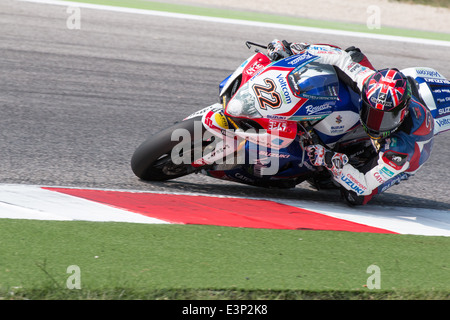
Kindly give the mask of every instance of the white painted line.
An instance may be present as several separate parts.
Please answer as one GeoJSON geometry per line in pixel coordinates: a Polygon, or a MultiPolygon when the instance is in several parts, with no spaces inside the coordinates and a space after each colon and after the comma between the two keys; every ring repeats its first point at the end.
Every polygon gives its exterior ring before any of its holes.
{"type": "Polygon", "coordinates": [[[310,201],[284,200],[277,200],[280,202],[289,205],[317,212],[333,217],[388,230],[402,234],[438,236],[450,236],[450,211],[437,210],[431,209],[402,207],[384,206],[375,206],[369,205],[350,208],[345,204],[336,204],[322,203],[310,201]]]}
{"type": "Polygon", "coordinates": [[[17,185],[0,185],[0,218],[21,219],[46,220],[75,221],[101,221],[122,222],[139,223],[162,224],[167,222],[103,204],[43,189],[37,186],[17,185]]]}
{"type": "Polygon", "coordinates": [[[360,32],[356,32],[319,28],[300,26],[263,22],[213,17],[185,14],[159,11],[121,7],[83,3],[72,1],[48,0],[21,0],[19,1],[62,6],[70,7],[68,6],[83,8],[116,12],[147,15],[201,21],[248,26],[276,29],[281,29],[293,31],[317,33],[353,37],[381,40],[396,41],[411,43],[430,45],[450,47],[450,41],[437,40],[387,35],[360,32]]]}

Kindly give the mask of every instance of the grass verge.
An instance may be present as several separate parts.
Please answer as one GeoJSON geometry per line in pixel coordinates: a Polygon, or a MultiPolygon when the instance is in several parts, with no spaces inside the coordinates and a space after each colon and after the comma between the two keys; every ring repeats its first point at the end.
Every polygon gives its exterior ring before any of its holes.
{"type": "Polygon", "coordinates": [[[66,222],[0,219],[0,299],[183,299],[422,299],[450,299],[450,256],[444,252],[450,246],[450,238],[440,237],[298,230],[271,230],[189,225],[151,225],[124,223],[66,222]],[[380,289],[368,289],[369,265],[377,265],[380,269],[380,289]],[[78,266],[81,289],[68,289],[67,284],[73,274],[67,268],[73,265],[78,266]]]}
{"type": "Polygon", "coordinates": [[[395,0],[393,1],[411,4],[418,4],[432,6],[439,7],[450,8],[450,0],[395,0]]]}

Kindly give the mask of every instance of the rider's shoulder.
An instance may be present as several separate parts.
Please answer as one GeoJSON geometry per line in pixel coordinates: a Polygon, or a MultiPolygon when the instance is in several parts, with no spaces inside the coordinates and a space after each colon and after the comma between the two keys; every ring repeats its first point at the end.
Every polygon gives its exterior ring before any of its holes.
{"type": "Polygon", "coordinates": [[[428,110],[417,98],[413,97],[411,98],[411,102],[409,106],[409,114],[414,118],[420,120],[424,120],[428,112],[428,110]]]}
{"type": "Polygon", "coordinates": [[[409,112],[408,117],[410,119],[409,124],[410,122],[409,129],[409,133],[416,136],[429,136],[433,135],[434,125],[433,118],[429,109],[416,99],[412,98],[409,108],[409,112]]]}

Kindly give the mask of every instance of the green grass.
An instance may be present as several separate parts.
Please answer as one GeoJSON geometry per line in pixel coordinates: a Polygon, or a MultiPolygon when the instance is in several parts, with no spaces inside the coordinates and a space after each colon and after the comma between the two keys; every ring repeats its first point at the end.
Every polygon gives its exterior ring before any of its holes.
{"type": "Polygon", "coordinates": [[[393,1],[399,2],[413,4],[417,4],[433,6],[438,7],[450,8],[450,0],[395,0],[393,1]]]}
{"type": "Polygon", "coordinates": [[[158,2],[138,0],[77,0],[77,2],[90,3],[122,7],[162,11],[205,16],[244,20],[265,22],[289,25],[310,27],[331,29],[349,31],[389,35],[450,41],[450,33],[443,33],[404,29],[382,26],[381,29],[368,29],[366,25],[361,24],[299,18],[291,16],[284,16],[246,11],[241,11],[197,6],[158,2]]]}
{"type": "Polygon", "coordinates": [[[450,299],[450,257],[446,251],[450,245],[450,238],[341,232],[276,230],[187,225],[151,225],[123,223],[35,221],[0,219],[0,299],[371,299],[450,299]],[[368,276],[367,267],[374,264],[380,267],[381,289],[370,289],[366,287],[368,276]],[[69,265],[79,265],[81,289],[68,289],[65,282],[72,275],[66,271],[69,265]]]}

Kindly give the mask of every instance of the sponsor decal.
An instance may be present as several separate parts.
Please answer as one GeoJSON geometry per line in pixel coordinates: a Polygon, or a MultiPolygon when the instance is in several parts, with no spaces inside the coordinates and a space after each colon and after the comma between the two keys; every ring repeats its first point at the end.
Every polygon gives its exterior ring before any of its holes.
{"type": "Polygon", "coordinates": [[[341,50],[337,48],[329,46],[312,45],[307,49],[309,50],[316,51],[313,53],[318,54],[336,54],[340,53],[341,50]]]}
{"type": "Polygon", "coordinates": [[[266,69],[262,68],[260,69],[251,77],[250,81],[253,80],[262,73],[262,72],[266,69]]]}
{"type": "Polygon", "coordinates": [[[325,103],[317,106],[309,105],[305,107],[306,109],[307,114],[309,115],[321,112],[328,111],[331,109],[331,105],[329,103],[325,103]]]}
{"type": "Polygon", "coordinates": [[[442,84],[450,84],[450,81],[445,79],[433,78],[423,78],[427,83],[442,84]]]}
{"type": "Polygon", "coordinates": [[[386,99],[387,97],[385,93],[379,93],[377,97],[372,96],[371,98],[370,96],[370,100],[374,106],[375,105],[381,104],[383,106],[388,107],[392,107],[393,103],[392,101],[387,101],[386,99]]]}
{"type": "MultiPolygon", "coordinates": [[[[321,100],[334,101],[338,100],[338,96],[337,95],[333,96],[318,96],[305,93],[302,93],[301,96],[302,97],[313,100],[321,100]]],[[[333,89],[334,91],[334,88],[333,89]]]]}
{"type": "Polygon", "coordinates": [[[446,118],[444,119],[437,119],[436,122],[439,126],[440,127],[446,126],[450,125],[450,119],[446,118]]]}
{"type": "Polygon", "coordinates": [[[346,174],[348,175],[341,175],[341,181],[342,181],[346,184],[355,192],[360,195],[364,194],[364,193],[367,189],[366,187],[362,185],[359,181],[350,174],[346,174]]]}
{"type": "Polygon", "coordinates": [[[363,71],[367,68],[365,66],[364,68],[361,64],[354,62],[350,63],[347,67],[347,70],[351,73],[356,73],[357,71],[357,70],[361,69],[361,71],[363,71]]]}
{"type": "Polygon", "coordinates": [[[252,76],[258,71],[264,67],[265,66],[258,61],[255,61],[255,63],[247,68],[246,67],[245,73],[249,75],[250,76],[252,76]]]}
{"type": "Polygon", "coordinates": [[[350,62],[352,63],[348,64],[347,68],[348,70],[352,68],[352,67],[358,63],[355,62],[350,62]]]}
{"type": "Polygon", "coordinates": [[[290,65],[295,65],[299,64],[299,63],[312,58],[315,57],[309,53],[305,53],[305,54],[293,56],[294,57],[287,62],[290,65]]]}
{"type": "Polygon", "coordinates": [[[385,181],[382,177],[378,171],[375,171],[373,175],[376,180],[381,184],[385,182],[385,181]]]}
{"type": "Polygon", "coordinates": [[[410,108],[413,110],[414,114],[418,120],[419,119],[420,119],[422,115],[421,111],[419,107],[415,106],[416,107],[410,108]]]}
{"type": "Polygon", "coordinates": [[[285,79],[282,74],[279,74],[277,77],[278,81],[280,84],[285,100],[286,103],[291,103],[292,101],[291,97],[290,96],[290,92],[286,82],[285,79]]]}
{"type": "Polygon", "coordinates": [[[249,183],[254,183],[254,180],[245,176],[238,172],[234,174],[234,177],[242,181],[249,183]]]}
{"type": "Polygon", "coordinates": [[[285,120],[289,118],[285,116],[274,115],[270,115],[270,114],[266,116],[268,119],[272,119],[285,120]]]}
{"type": "Polygon", "coordinates": [[[394,173],[386,167],[382,167],[380,171],[380,173],[387,176],[387,177],[391,177],[394,176],[394,173]]]}
{"type": "Polygon", "coordinates": [[[434,70],[424,69],[416,69],[416,72],[418,75],[431,77],[438,78],[443,78],[443,76],[438,73],[438,72],[434,70]]]}
{"type": "Polygon", "coordinates": [[[313,116],[315,115],[303,116],[293,116],[289,119],[291,120],[300,121],[305,121],[320,120],[328,116],[328,114],[323,114],[325,115],[319,115],[313,116]]]}
{"type": "Polygon", "coordinates": [[[247,130],[245,133],[244,131],[240,132],[236,131],[236,134],[240,137],[262,147],[273,148],[280,149],[278,148],[285,147],[293,141],[293,139],[280,139],[277,134],[273,134],[263,135],[262,136],[253,134],[247,134],[247,130]]]}
{"type": "Polygon", "coordinates": [[[330,133],[332,134],[343,133],[345,128],[344,124],[339,126],[331,126],[330,129],[330,133]]]}
{"type": "Polygon", "coordinates": [[[274,157],[283,159],[287,159],[291,157],[290,156],[289,154],[285,154],[276,152],[275,153],[262,150],[260,150],[259,153],[259,155],[267,157],[274,157]]]}
{"type": "Polygon", "coordinates": [[[246,67],[245,66],[249,61],[249,59],[245,60],[240,66],[240,68],[246,67]]]}
{"type": "Polygon", "coordinates": [[[384,185],[380,186],[380,193],[384,192],[385,191],[392,186],[399,183],[404,180],[408,180],[410,176],[410,174],[406,173],[401,173],[392,179],[386,182],[384,185]]]}
{"type": "Polygon", "coordinates": [[[285,141],[279,138],[276,138],[271,141],[273,145],[283,145],[281,144],[285,141]]]}
{"type": "Polygon", "coordinates": [[[215,121],[221,128],[228,129],[228,123],[225,117],[222,113],[216,113],[215,116],[215,121]]]}
{"type": "MultiPolygon", "coordinates": [[[[330,133],[333,134],[340,134],[344,132],[345,130],[345,125],[338,125],[336,126],[331,126],[330,129],[330,133]]],[[[342,123],[343,119],[342,115],[337,115],[335,119],[335,122],[338,124],[342,123]]]]}
{"type": "Polygon", "coordinates": [[[450,89],[444,88],[441,88],[437,89],[433,89],[432,92],[435,93],[446,93],[450,94],[450,89]]]}
{"type": "Polygon", "coordinates": [[[211,118],[214,113],[215,112],[209,111],[206,115],[204,121],[205,125],[211,128],[215,127],[214,126],[214,124],[211,118]]]}
{"type": "Polygon", "coordinates": [[[450,101],[450,97],[447,97],[443,98],[437,98],[436,100],[439,104],[443,103],[448,102],[450,101]]]}
{"type": "Polygon", "coordinates": [[[268,129],[270,130],[274,130],[286,132],[290,132],[290,130],[288,130],[288,127],[287,122],[283,121],[270,120],[268,125],[268,129]]]}
{"type": "Polygon", "coordinates": [[[384,153],[382,157],[382,158],[384,162],[396,170],[400,170],[405,164],[407,161],[408,154],[400,153],[389,150],[385,152],[384,153]]]}
{"type": "Polygon", "coordinates": [[[387,148],[392,147],[396,147],[398,142],[397,138],[395,137],[391,137],[393,138],[387,139],[386,149],[387,148]]]}

